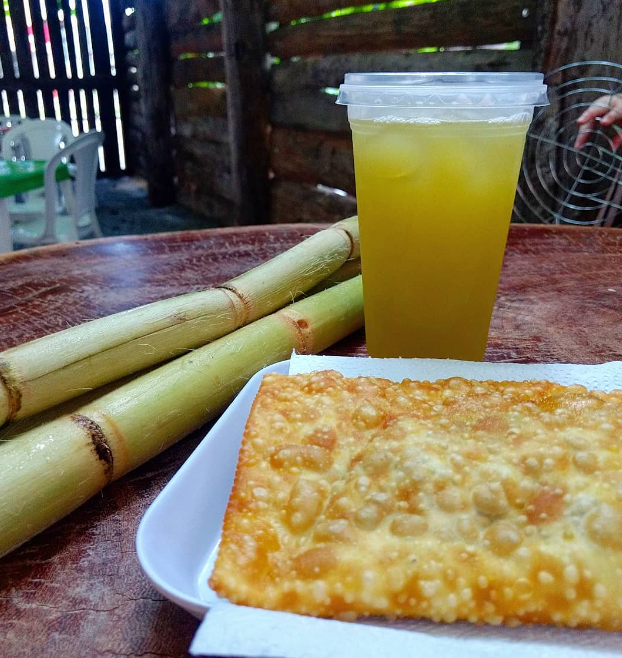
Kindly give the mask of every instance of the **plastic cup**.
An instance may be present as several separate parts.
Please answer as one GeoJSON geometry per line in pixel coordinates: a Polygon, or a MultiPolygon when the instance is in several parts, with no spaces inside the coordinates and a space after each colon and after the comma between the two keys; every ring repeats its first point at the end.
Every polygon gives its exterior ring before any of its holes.
{"type": "Polygon", "coordinates": [[[542,74],[531,73],[365,73],[347,74],[336,103],[347,105],[353,141],[360,234],[367,344],[369,355],[379,357],[427,357],[483,360],[508,230],[526,134],[535,106],[548,103],[542,74]]]}

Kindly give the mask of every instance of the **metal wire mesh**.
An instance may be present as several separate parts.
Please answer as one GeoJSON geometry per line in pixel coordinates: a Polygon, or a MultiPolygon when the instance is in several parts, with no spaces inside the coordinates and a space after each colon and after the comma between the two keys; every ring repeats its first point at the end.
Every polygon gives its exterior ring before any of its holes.
{"type": "MultiPolygon", "coordinates": [[[[520,178],[514,208],[514,221],[540,222],[556,224],[611,225],[622,222],[622,152],[613,150],[612,139],[616,132],[622,134],[622,130],[618,125],[607,128],[600,126],[597,119],[593,128],[589,130],[587,142],[579,149],[574,147],[578,131],[577,118],[598,99],[622,91],[622,65],[604,61],[589,61],[570,64],[550,72],[544,79],[549,86],[550,105],[537,110],[528,133],[520,178]]],[[[599,105],[608,106],[601,101],[599,105]]]]}

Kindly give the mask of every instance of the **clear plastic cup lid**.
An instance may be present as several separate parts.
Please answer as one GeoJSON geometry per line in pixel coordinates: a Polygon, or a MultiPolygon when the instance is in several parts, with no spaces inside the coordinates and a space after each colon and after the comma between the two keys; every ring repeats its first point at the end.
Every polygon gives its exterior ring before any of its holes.
{"type": "Polygon", "coordinates": [[[548,104],[547,87],[544,83],[542,74],[526,72],[510,73],[450,72],[416,73],[348,73],[338,92],[337,104],[383,107],[432,107],[439,108],[454,107],[458,108],[479,107],[530,107],[548,104]]]}

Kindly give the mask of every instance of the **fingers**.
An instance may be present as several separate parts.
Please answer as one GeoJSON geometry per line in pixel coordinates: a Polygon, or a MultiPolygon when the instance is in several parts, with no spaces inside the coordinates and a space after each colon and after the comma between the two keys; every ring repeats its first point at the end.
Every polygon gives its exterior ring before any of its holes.
{"type": "Polygon", "coordinates": [[[620,147],[622,144],[622,133],[616,133],[611,142],[612,149],[613,151],[617,151],[620,147]]]}
{"type": "Polygon", "coordinates": [[[594,130],[595,124],[594,119],[590,119],[588,123],[581,126],[578,133],[574,144],[574,148],[579,149],[583,147],[588,140],[590,133],[594,130]]]}
{"type": "MultiPolygon", "coordinates": [[[[622,123],[622,96],[617,94],[609,96],[601,96],[588,108],[580,115],[576,122],[580,127],[574,145],[575,149],[580,149],[587,143],[590,133],[596,129],[596,119],[599,119],[600,126],[604,128],[609,127],[617,123],[622,123]]],[[[612,146],[614,150],[620,147],[622,140],[621,134],[616,134],[612,139],[612,146]]]]}
{"type": "Polygon", "coordinates": [[[610,126],[619,121],[622,120],[622,107],[614,107],[603,115],[600,121],[601,126],[606,127],[610,126]]]}
{"type": "Polygon", "coordinates": [[[608,113],[612,108],[611,102],[614,98],[610,96],[601,96],[595,101],[580,115],[576,122],[581,125],[591,121],[608,113]]]}
{"type": "Polygon", "coordinates": [[[600,117],[609,112],[609,107],[601,105],[593,104],[585,111],[584,111],[575,122],[581,125],[589,122],[593,122],[597,117],[600,117]]]}

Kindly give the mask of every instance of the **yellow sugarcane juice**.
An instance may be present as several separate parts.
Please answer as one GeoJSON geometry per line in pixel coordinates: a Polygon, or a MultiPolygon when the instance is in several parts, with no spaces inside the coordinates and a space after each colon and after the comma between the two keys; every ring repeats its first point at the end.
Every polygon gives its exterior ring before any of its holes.
{"type": "Polygon", "coordinates": [[[479,360],[483,358],[510,219],[527,127],[527,123],[488,125],[484,122],[430,124],[352,121],[363,269],[367,346],[371,356],[430,356],[479,360]]]}
{"type": "MultiPolygon", "coordinates": [[[[429,74],[447,98],[434,98],[435,93],[416,86],[414,100],[404,94],[385,99],[386,90],[372,86],[371,95],[354,97],[348,108],[353,140],[364,293],[367,347],[371,357],[430,357],[481,360],[484,355],[527,129],[533,112],[534,96],[529,97],[529,107],[488,107],[499,100],[484,83],[484,92],[477,91],[481,74],[452,74],[458,81],[439,80],[439,74],[429,74]],[[479,107],[454,107],[450,102],[460,95],[451,85],[465,87],[479,107]],[[433,97],[433,104],[449,103],[449,107],[403,106],[405,96],[411,104],[433,97]],[[359,105],[365,99],[394,100],[393,105],[359,105]]],[[[395,74],[370,74],[374,81],[386,75],[395,89],[395,74]]],[[[508,76],[517,75],[533,78],[534,74],[498,74],[509,85],[508,76]]],[[[534,86],[541,95],[543,87],[540,77],[534,86]]],[[[486,74],[485,79],[495,78],[495,74],[486,74]]]]}

